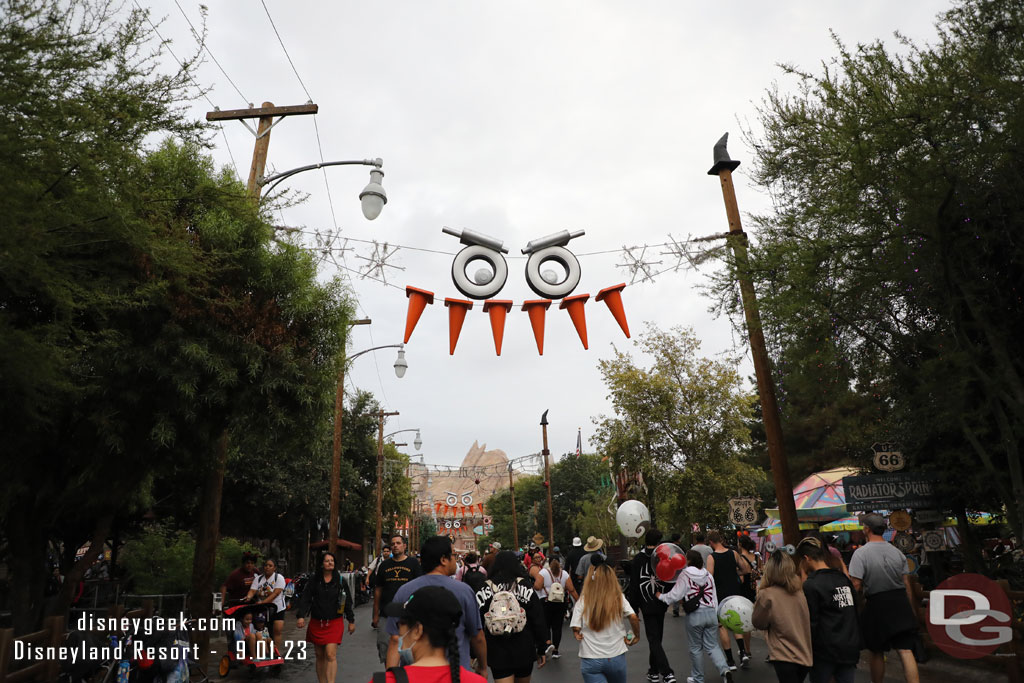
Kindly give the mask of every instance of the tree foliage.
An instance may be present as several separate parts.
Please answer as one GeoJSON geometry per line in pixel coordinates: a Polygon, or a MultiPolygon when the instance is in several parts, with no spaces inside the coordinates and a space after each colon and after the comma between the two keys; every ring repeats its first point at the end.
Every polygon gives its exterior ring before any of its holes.
{"type": "Polygon", "coordinates": [[[734,361],[699,357],[700,342],[692,330],[681,328],[663,331],[651,325],[633,344],[651,361],[649,366],[640,365],[629,353],[617,350],[613,358],[601,361],[599,367],[608,388],[614,415],[596,419],[599,451],[611,460],[616,471],[622,469],[643,475],[644,487],[638,494],[655,514],[655,522],[681,529],[694,522],[704,525],[724,523],[727,518],[727,499],[737,493],[754,494],[763,491],[764,473],[752,462],[749,423],[754,399],[744,391],[734,361]],[[657,519],[660,510],[669,514],[666,520],[657,519]]]}
{"type": "Polygon", "coordinates": [[[329,429],[331,397],[351,307],[338,281],[318,283],[313,260],[298,247],[278,241],[237,182],[216,170],[201,150],[202,125],[183,116],[190,63],[169,76],[156,70],[160,50],[149,51],[145,13],[131,10],[120,22],[103,3],[6,0],[0,12],[0,144],[0,174],[9,198],[0,228],[0,372],[4,377],[5,457],[0,460],[0,512],[17,586],[12,606],[17,630],[31,630],[40,615],[48,538],[62,539],[66,559],[89,537],[98,550],[115,517],[151,506],[154,482],[176,480],[179,487],[196,489],[220,444],[229,443],[240,463],[254,466],[301,452],[313,435],[329,429]],[[146,144],[160,135],[172,137],[156,150],[146,144]]]}
{"type": "MultiPolygon", "coordinates": [[[[943,470],[950,506],[992,506],[994,492],[1006,506],[1019,536],[1024,520],[1024,480],[1019,445],[1024,434],[1024,362],[1014,349],[1022,331],[1021,301],[1024,249],[1017,235],[1024,216],[1024,176],[1020,172],[1024,139],[1024,7],[1015,1],[963,0],[940,17],[936,42],[922,47],[902,38],[898,53],[877,42],[849,48],[836,41],[838,54],[818,73],[784,67],[799,85],[795,94],[773,89],[760,107],[763,134],[749,135],[756,151],[752,179],[774,199],[772,213],[755,217],[759,240],[752,252],[751,269],[780,384],[786,434],[801,438],[818,463],[852,461],[876,440],[901,441],[913,468],[943,470]]],[[[732,269],[721,273],[719,294],[724,309],[734,306],[732,269]]]]}

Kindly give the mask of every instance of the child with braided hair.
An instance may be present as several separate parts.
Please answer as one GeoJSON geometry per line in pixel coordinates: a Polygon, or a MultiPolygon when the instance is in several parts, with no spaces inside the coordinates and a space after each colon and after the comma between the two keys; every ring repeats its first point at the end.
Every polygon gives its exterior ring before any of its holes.
{"type": "Polygon", "coordinates": [[[384,615],[398,619],[398,639],[399,655],[402,665],[374,674],[371,683],[487,683],[485,678],[461,666],[459,645],[456,630],[462,618],[462,609],[459,602],[451,592],[441,586],[424,586],[416,589],[404,603],[393,602],[384,607],[384,615]]]}

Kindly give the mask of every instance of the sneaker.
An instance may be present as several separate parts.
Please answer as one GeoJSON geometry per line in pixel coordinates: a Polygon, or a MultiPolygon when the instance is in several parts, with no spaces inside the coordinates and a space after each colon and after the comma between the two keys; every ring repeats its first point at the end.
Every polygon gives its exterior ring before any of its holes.
{"type": "Polygon", "coordinates": [[[555,650],[555,646],[553,644],[549,644],[544,654],[545,658],[550,658],[555,650]]]}
{"type": "Polygon", "coordinates": [[[561,655],[560,654],[556,648],[550,656],[554,659],[559,659],[561,655]]]}
{"type": "Polygon", "coordinates": [[[648,683],[660,683],[660,675],[655,673],[647,673],[647,679],[648,683]]]}
{"type": "Polygon", "coordinates": [[[734,683],[734,678],[731,672],[732,671],[726,671],[723,676],[723,680],[727,683],[734,683]]]}
{"type": "Polygon", "coordinates": [[[689,675],[686,680],[687,680],[687,683],[695,683],[695,679],[693,677],[689,677],[689,675]]]}
{"type": "Polygon", "coordinates": [[[730,661],[731,662],[728,662],[729,671],[732,672],[732,671],[736,671],[738,667],[736,665],[734,662],[730,661]]]}
{"type": "Polygon", "coordinates": [[[670,673],[663,675],[663,683],[678,683],[674,673],[670,673]]]}
{"type": "Polygon", "coordinates": [[[750,655],[743,651],[740,655],[740,666],[745,669],[749,668],[751,659],[750,655]]]}

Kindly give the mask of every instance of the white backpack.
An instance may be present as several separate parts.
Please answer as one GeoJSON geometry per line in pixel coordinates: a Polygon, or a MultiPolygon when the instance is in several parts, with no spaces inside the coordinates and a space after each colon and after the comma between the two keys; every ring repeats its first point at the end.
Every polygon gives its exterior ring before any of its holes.
{"type": "Polygon", "coordinates": [[[514,594],[508,590],[498,590],[496,585],[488,579],[487,583],[493,594],[490,605],[484,616],[484,624],[491,635],[503,635],[519,633],[524,630],[527,620],[526,613],[514,594]]]}
{"type": "Polygon", "coordinates": [[[563,603],[565,600],[565,591],[563,585],[557,579],[553,579],[553,582],[547,592],[547,601],[554,603],[563,603]]]}

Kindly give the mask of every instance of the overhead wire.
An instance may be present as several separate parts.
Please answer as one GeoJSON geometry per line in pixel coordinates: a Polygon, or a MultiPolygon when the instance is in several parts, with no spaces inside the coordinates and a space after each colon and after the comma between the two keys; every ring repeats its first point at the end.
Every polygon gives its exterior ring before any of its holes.
{"type": "MultiPolygon", "coordinates": [[[[209,104],[212,108],[217,109],[217,105],[213,102],[202,87],[186,69],[183,62],[177,56],[172,49],[168,40],[164,38],[150,18],[148,10],[140,6],[137,0],[133,0],[134,5],[141,12],[152,29],[161,41],[161,45],[166,48],[182,70],[197,89],[199,93],[209,104]]],[[[236,178],[240,181],[241,177],[226,133],[222,124],[218,124],[220,130],[225,142],[236,178]]],[[[195,30],[186,15],[185,19],[195,35],[195,30]]],[[[200,44],[212,58],[212,54],[200,43],[200,44]]]]}
{"type": "Polygon", "coordinates": [[[193,36],[202,49],[209,55],[218,68],[242,99],[244,102],[249,103],[252,101],[245,96],[210,50],[204,39],[200,35],[188,17],[178,0],[173,0],[188,24],[193,36]]]}
{"type": "MultiPolygon", "coordinates": [[[[261,4],[290,66],[300,85],[307,97],[309,102],[313,102],[312,96],[305,84],[294,63],[265,1],[261,0],[261,4]]],[[[338,228],[331,190],[325,167],[321,169],[327,193],[328,202],[334,228],[338,228]]],[[[319,155],[321,163],[325,162],[317,119],[319,114],[313,114],[313,121],[319,155]]]]}

